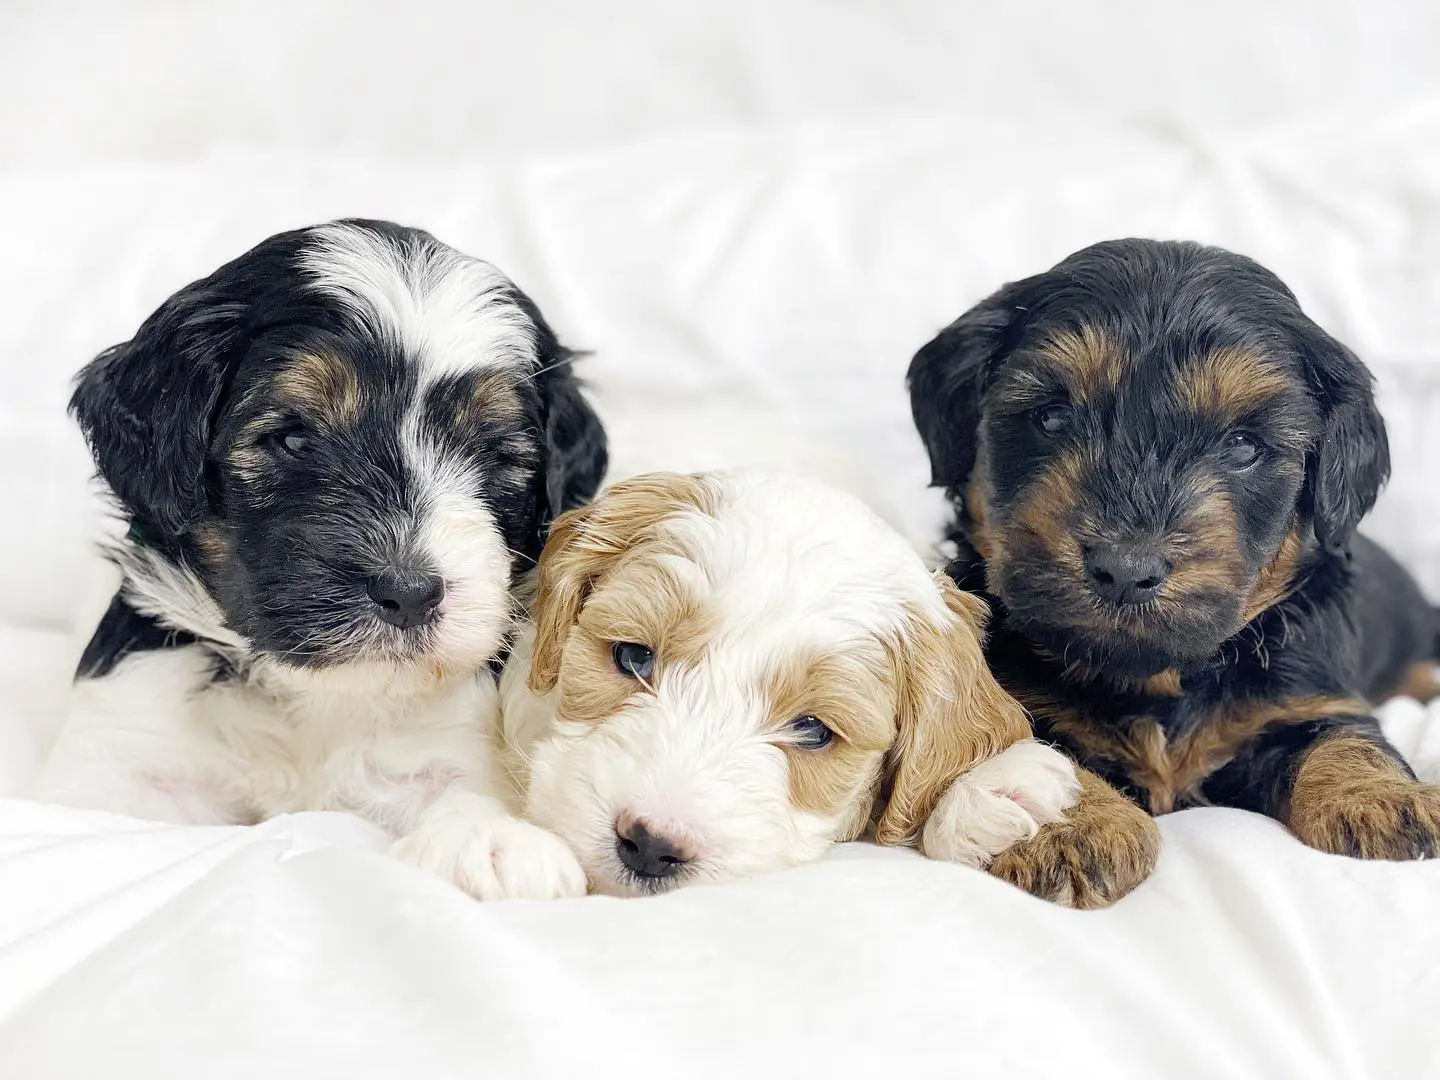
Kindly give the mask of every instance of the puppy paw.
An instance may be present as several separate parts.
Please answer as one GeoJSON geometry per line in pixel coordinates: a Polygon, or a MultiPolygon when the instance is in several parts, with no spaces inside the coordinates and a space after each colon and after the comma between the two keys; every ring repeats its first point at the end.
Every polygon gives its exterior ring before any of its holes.
{"type": "Polygon", "coordinates": [[[390,851],[396,857],[447,880],[478,900],[550,899],[585,895],[587,877],[571,849],[557,835],[515,817],[499,817],[459,822],[451,817],[421,827],[398,841],[390,851]]]}
{"type": "Polygon", "coordinates": [[[1080,797],[1062,821],[1042,825],[1034,835],[1015,843],[993,859],[987,868],[990,873],[1038,897],[1067,907],[1094,908],[1109,906],[1139,885],[1153,870],[1159,854],[1159,833],[1153,818],[1094,775],[1079,769],[1080,797]]]}
{"type": "Polygon", "coordinates": [[[1318,742],[1301,760],[1292,786],[1284,820],[1294,834],[1307,845],[1326,852],[1361,858],[1400,861],[1435,857],[1440,849],[1440,787],[1418,782],[1388,744],[1360,731],[1340,731],[1318,742]]]}
{"type": "Polygon", "coordinates": [[[1073,762],[1060,752],[1031,738],[1016,743],[957,778],[938,802],[921,833],[920,848],[928,857],[981,868],[1013,844],[1036,835],[1043,825],[1064,820],[1064,811],[1076,802],[1081,788],[1073,762]]]}
{"type": "Polygon", "coordinates": [[[1362,792],[1340,788],[1328,798],[1307,800],[1301,813],[1292,811],[1289,823],[1292,832],[1307,845],[1330,853],[1365,859],[1403,861],[1433,858],[1440,852],[1440,787],[1397,779],[1388,783],[1368,783],[1362,792]]]}

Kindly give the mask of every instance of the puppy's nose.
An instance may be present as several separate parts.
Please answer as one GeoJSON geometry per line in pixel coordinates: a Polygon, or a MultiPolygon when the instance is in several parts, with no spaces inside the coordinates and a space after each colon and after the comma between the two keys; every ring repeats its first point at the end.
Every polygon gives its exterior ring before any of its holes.
{"type": "Polygon", "coordinates": [[[1097,595],[1110,602],[1120,604],[1136,604],[1145,602],[1157,595],[1169,575],[1170,569],[1165,560],[1157,554],[1131,546],[1115,544],[1100,544],[1086,551],[1085,564],[1090,586],[1097,595]]]}
{"type": "Polygon", "coordinates": [[[393,625],[404,629],[424,624],[432,619],[445,593],[444,581],[440,576],[426,571],[407,568],[391,568],[370,579],[367,585],[367,594],[375,604],[379,618],[393,625]]]}
{"type": "Polygon", "coordinates": [[[689,860],[677,844],[662,834],[653,831],[642,821],[623,818],[616,823],[616,850],[620,861],[638,876],[645,878],[667,878],[679,872],[689,860]]]}

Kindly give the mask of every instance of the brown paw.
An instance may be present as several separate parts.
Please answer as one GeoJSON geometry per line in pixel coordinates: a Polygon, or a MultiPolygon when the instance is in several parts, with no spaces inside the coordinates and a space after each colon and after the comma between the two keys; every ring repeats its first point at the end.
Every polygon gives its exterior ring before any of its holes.
{"type": "Polygon", "coordinates": [[[1440,851],[1440,787],[1416,782],[1398,761],[1371,739],[1342,734],[1320,743],[1304,758],[1293,787],[1286,822],[1294,834],[1307,845],[1331,853],[1366,859],[1409,860],[1435,857],[1440,851]]]}
{"type": "Polygon", "coordinates": [[[1097,908],[1111,905],[1144,881],[1154,868],[1159,852],[1159,832],[1151,817],[1093,774],[1079,769],[1082,791],[1079,801],[1066,814],[1067,821],[1044,826],[1033,838],[1016,843],[989,863],[988,872],[1036,896],[1072,908],[1097,908]]]}

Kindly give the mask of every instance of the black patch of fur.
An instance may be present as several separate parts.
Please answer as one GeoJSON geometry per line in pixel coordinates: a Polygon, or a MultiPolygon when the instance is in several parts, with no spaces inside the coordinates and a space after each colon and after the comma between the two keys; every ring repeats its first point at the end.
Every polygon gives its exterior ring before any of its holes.
{"type": "MultiPolygon", "coordinates": [[[[395,564],[425,570],[423,554],[412,549],[416,491],[401,449],[402,418],[416,388],[416,367],[399,342],[336,298],[309,287],[300,261],[314,230],[279,233],[168,299],[128,341],[105,351],[80,373],[71,404],[105,481],[145,545],[198,575],[221,606],[228,625],[261,650],[299,665],[341,662],[352,628],[371,617],[365,582],[395,564]],[[273,416],[274,404],[261,391],[290,357],[325,352],[343,357],[358,379],[358,413],[343,425],[318,427],[301,416],[273,416]],[[205,556],[196,531],[201,525],[230,552],[223,560],[205,556]],[[284,437],[299,431],[309,440],[302,455],[284,453],[284,437]],[[247,470],[234,465],[237,451],[262,463],[247,470]]],[[[607,465],[605,432],[570,368],[574,355],[563,347],[530,299],[511,285],[503,295],[527,316],[537,352],[537,366],[512,384],[519,411],[459,409],[477,375],[454,376],[429,389],[424,407],[428,435],[465,460],[477,480],[474,494],[493,514],[519,574],[534,564],[552,516],[592,497],[607,465]]],[[[440,247],[430,234],[386,222],[350,220],[405,253],[440,247]]],[[[424,647],[424,628],[411,635],[415,647],[424,647]]]]}
{"type": "MultiPolygon", "coordinates": [[[[1124,240],[1089,247],[1044,273],[1007,286],[955,321],[915,356],[909,375],[913,412],[931,459],[933,483],[946,489],[958,512],[952,536],[959,555],[947,570],[961,587],[985,594],[994,611],[987,653],[1000,682],[1023,699],[1044,701],[1106,734],[1119,734],[1138,719],[1157,722],[1173,742],[1212,722],[1227,703],[1328,695],[1381,697],[1413,662],[1434,655],[1435,614],[1407,574],[1379,548],[1353,533],[1388,473],[1388,451],[1368,372],[1355,356],[1309,320],[1281,281],[1248,258],[1194,244],[1124,240]],[[1245,428],[1260,437],[1272,462],[1226,482],[1238,524],[1237,546],[1252,573],[1274,556],[1292,523],[1300,520],[1305,539],[1291,594],[1242,626],[1212,616],[1202,599],[1193,618],[1143,642],[1054,620],[1068,602],[1051,566],[1024,564],[991,595],[984,561],[971,543],[964,497],[983,443],[991,475],[987,479],[1001,517],[1055,452],[1006,402],[1002,376],[1050,333],[1098,328],[1133,359],[1133,379],[1095,403],[1072,437],[1097,451],[1100,463],[1080,485],[1080,513],[1114,531],[1164,528],[1187,469],[1223,435],[1183,408],[1169,387],[1191,357],[1223,347],[1260,353],[1286,373],[1294,386],[1272,411],[1246,419],[1245,428]],[[1179,697],[1134,692],[1140,677],[1169,667],[1184,671],[1179,697]]],[[[1384,743],[1370,717],[1341,715],[1265,730],[1206,782],[1192,799],[1279,813],[1300,757],[1324,731],[1343,725],[1384,743]]],[[[1044,707],[1033,710],[1037,733],[1064,746],[1085,764],[1144,806],[1144,791],[1122,764],[1055,729],[1044,707]]]]}
{"type": "Polygon", "coordinates": [[[122,660],[133,654],[194,644],[197,640],[192,634],[164,626],[157,620],[136,611],[118,594],[112,601],[82,655],[77,667],[76,678],[98,678],[111,674],[122,660]]]}

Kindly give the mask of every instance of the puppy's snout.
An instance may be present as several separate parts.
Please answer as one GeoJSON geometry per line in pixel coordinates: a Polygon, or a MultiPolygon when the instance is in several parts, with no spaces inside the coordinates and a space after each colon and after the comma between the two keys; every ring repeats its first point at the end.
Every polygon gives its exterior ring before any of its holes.
{"type": "Polygon", "coordinates": [[[1136,604],[1144,602],[1156,596],[1169,576],[1170,567],[1159,554],[1134,545],[1114,544],[1098,544],[1087,549],[1085,556],[1085,569],[1091,589],[1103,599],[1116,604],[1136,604]]]}
{"type": "Polygon", "coordinates": [[[679,872],[693,857],[681,842],[652,827],[643,820],[622,815],[616,823],[616,853],[622,864],[639,877],[658,879],[670,877],[679,872]]]}
{"type": "Polygon", "coordinates": [[[433,619],[445,593],[444,581],[438,574],[413,568],[390,568],[371,578],[367,584],[367,594],[374,603],[378,617],[386,622],[403,629],[425,624],[433,619]]]}

